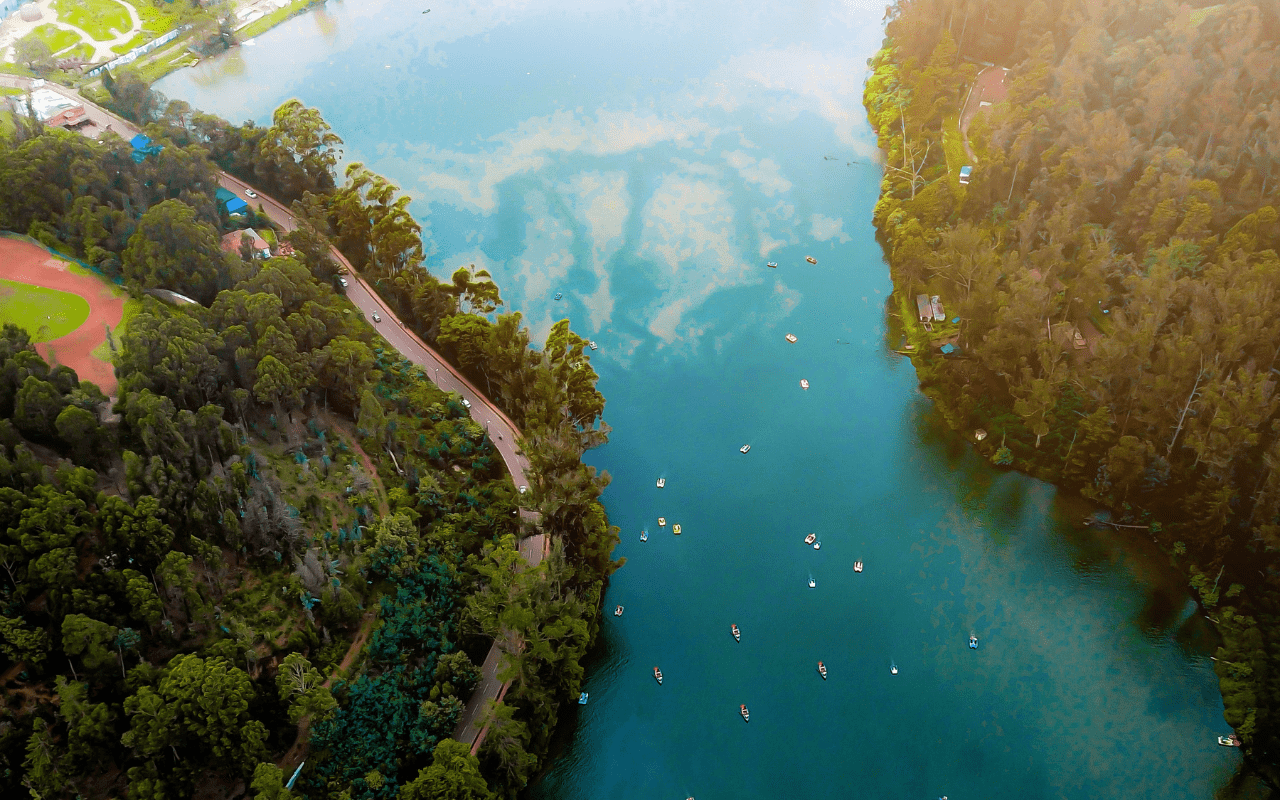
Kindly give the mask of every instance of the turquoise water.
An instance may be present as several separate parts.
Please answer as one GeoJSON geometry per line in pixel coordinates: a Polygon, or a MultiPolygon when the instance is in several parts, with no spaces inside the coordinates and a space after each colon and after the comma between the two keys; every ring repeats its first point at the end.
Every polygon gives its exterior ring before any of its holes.
{"type": "Polygon", "coordinates": [[[902,798],[1207,798],[1228,781],[1240,761],[1213,736],[1227,732],[1208,654],[1212,636],[1162,556],[1143,541],[1072,529],[1085,510],[1036,480],[993,470],[936,421],[908,362],[893,354],[888,275],[869,220],[879,181],[875,144],[859,102],[866,60],[879,44],[883,3],[594,3],[480,3],[331,2],[258,38],[252,46],[169,77],[157,89],[233,120],[268,122],[275,105],[292,96],[319,107],[345,142],[345,157],[389,176],[415,197],[414,209],[430,236],[430,268],[439,276],[472,262],[490,271],[539,336],[563,315],[601,347],[593,356],[614,434],[589,460],[614,476],[605,498],[628,564],[615,575],[605,605],[625,604],[624,617],[606,616],[601,646],[588,671],[589,705],[568,708],[558,757],[531,794],[540,798],[792,798],[838,796],[902,798]],[[801,543],[809,531],[820,535],[820,552],[801,543]]]}

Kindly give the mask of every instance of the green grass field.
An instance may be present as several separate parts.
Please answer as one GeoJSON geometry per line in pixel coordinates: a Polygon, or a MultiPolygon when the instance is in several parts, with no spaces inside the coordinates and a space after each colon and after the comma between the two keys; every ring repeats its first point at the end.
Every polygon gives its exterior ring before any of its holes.
{"type": "Polygon", "coordinates": [[[46,24],[38,27],[28,34],[44,41],[49,47],[51,52],[56,55],[60,52],[81,43],[81,38],[78,34],[58,28],[50,24],[46,24]]]}
{"type": "Polygon", "coordinates": [[[81,28],[93,38],[99,41],[109,40],[120,34],[128,33],[132,28],[132,20],[126,9],[115,0],[54,0],[52,5],[57,14],[58,21],[81,28]]]}
{"type": "Polygon", "coordinates": [[[79,327],[88,317],[90,310],[89,302],[77,295],[13,281],[0,279],[0,324],[13,323],[27,330],[34,342],[45,342],[64,336],[79,327]]]}

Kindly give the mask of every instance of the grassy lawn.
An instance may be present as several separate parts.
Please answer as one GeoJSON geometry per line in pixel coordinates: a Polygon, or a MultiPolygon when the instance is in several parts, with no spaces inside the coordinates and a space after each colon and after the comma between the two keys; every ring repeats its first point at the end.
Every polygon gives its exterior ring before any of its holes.
{"type": "Polygon", "coordinates": [[[117,0],[54,0],[52,6],[58,16],[59,21],[81,28],[91,37],[99,41],[105,41],[132,30],[132,20],[126,9],[117,0]]]}
{"type": "Polygon", "coordinates": [[[289,5],[272,12],[253,22],[235,33],[240,42],[257,36],[310,6],[314,0],[295,0],[289,5]]]}
{"type": "Polygon", "coordinates": [[[0,113],[0,137],[8,138],[12,136],[16,133],[16,126],[14,122],[12,112],[4,111],[0,113]]]}
{"type": "Polygon", "coordinates": [[[55,55],[81,42],[81,37],[75,33],[58,28],[50,24],[45,24],[34,29],[29,35],[44,41],[55,55]]]}
{"type": "Polygon", "coordinates": [[[132,4],[142,24],[142,29],[153,37],[161,35],[179,26],[185,21],[179,3],[166,4],[164,8],[159,7],[146,0],[132,4]]]}
{"type": "Polygon", "coordinates": [[[87,319],[90,309],[88,301],[77,295],[9,280],[0,280],[0,323],[13,323],[27,330],[34,342],[45,342],[64,336],[79,327],[87,319]]]}
{"type": "Polygon", "coordinates": [[[114,46],[110,49],[116,54],[121,55],[141,45],[155,37],[146,33],[138,33],[127,42],[114,46]]]}
{"type": "Polygon", "coordinates": [[[961,188],[958,180],[960,168],[968,163],[967,156],[963,144],[963,139],[958,127],[958,114],[953,114],[944,118],[942,130],[943,136],[943,145],[947,164],[948,176],[953,193],[959,192],[961,188]]]}

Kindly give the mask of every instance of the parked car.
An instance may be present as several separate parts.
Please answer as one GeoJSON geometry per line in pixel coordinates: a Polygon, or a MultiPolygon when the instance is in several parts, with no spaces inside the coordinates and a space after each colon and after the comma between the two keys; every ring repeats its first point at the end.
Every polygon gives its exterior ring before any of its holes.
{"type": "Polygon", "coordinates": [[[958,182],[962,185],[966,185],[969,183],[973,168],[969,164],[961,167],[959,173],[958,182]]]}
{"type": "Polygon", "coordinates": [[[526,485],[522,485],[518,487],[518,490],[520,494],[525,494],[528,490],[528,486],[526,485]]]}
{"type": "Polygon", "coordinates": [[[346,278],[339,277],[339,284],[345,288],[349,286],[349,283],[346,278]]]}
{"type": "Polygon", "coordinates": [[[375,311],[371,315],[374,322],[379,323],[382,321],[380,315],[375,311]]]}
{"type": "Polygon", "coordinates": [[[250,189],[245,189],[244,192],[245,195],[250,198],[257,198],[258,196],[254,190],[250,189]]]}
{"type": "Polygon", "coordinates": [[[466,398],[462,398],[461,401],[464,406],[465,407],[469,409],[470,409],[472,405],[470,401],[466,398]]]}

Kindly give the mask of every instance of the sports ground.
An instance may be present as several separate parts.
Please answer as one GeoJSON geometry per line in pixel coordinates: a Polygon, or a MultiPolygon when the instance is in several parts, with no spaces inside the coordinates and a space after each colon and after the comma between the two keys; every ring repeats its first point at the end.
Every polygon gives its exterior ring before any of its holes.
{"type": "Polygon", "coordinates": [[[93,381],[107,395],[114,394],[117,384],[110,358],[111,348],[107,341],[108,329],[115,336],[125,316],[126,293],[86,269],[57,257],[37,245],[18,239],[0,237],[0,323],[12,322],[26,328],[41,356],[52,364],[62,364],[74,369],[81,380],[93,381]]]}

